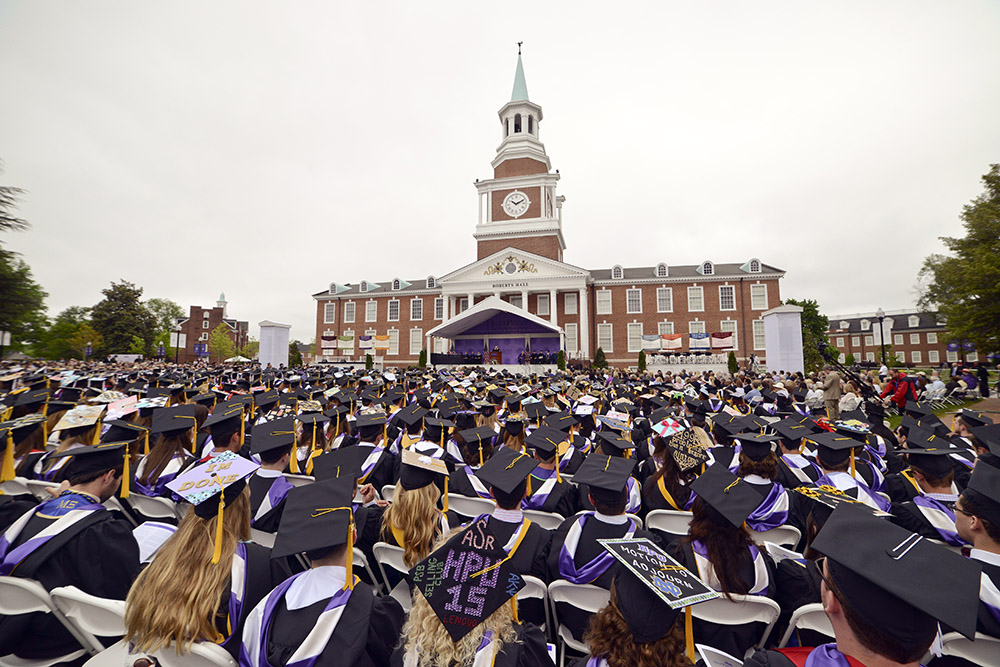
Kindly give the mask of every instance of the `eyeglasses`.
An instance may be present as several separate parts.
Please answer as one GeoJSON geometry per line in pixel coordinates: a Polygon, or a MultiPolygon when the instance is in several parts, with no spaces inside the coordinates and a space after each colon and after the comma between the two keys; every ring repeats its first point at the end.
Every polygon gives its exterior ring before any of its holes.
{"type": "Polygon", "coordinates": [[[974,517],[978,516],[974,514],[956,506],[952,509],[957,512],[965,515],[969,517],[974,517]]]}

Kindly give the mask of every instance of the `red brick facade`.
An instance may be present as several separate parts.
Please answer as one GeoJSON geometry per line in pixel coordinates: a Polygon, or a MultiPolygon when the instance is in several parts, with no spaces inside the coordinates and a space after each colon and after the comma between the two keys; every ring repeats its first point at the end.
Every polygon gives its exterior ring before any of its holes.
{"type": "Polygon", "coordinates": [[[563,253],[558,238],[554,235],[540,236],[514,237],[507,239],[480,240],[477,245],[477,260],[483,259],[506,248],[515,248],[560,261],[563,259],[563,253]]]}
{"type": "Polygon", "coordinates": [[[200,306],[190,306],[188,317],[179,321],[184,345],[177,351],[178,361],[184,363],[195,361],[201,358],[196,353],[195,344],[207,346],[212,331],[221,324],[224,324],[236,348],[241,348],[247,344],[249,326],[247,322],[224,317],[224,307],[218,306],[211,308],[204,308],[200,306]]]}
{"type": "MultiPolygon", "coordinates": [[[[944,323],[937,322],[934,315],[915,311],[900,310],[886,313],[885,322],[892,321],[891,326],[886,322],[886,353],[889,358],[896,358],[899,362],[911,367],[938,367],[943,363],[980,361],[976,352],[966,351],[963,355],[957,350],[948,351],[948,344],[953,342],[944,323]]],[[[880,363],[882,359],[882,348],[879,342],[879,321],[874,313],[836,317],[830,317],[828,333],[831,345],[841,352],[843,362],[848,354],[854,355],[855,361],[880,363]]]]}

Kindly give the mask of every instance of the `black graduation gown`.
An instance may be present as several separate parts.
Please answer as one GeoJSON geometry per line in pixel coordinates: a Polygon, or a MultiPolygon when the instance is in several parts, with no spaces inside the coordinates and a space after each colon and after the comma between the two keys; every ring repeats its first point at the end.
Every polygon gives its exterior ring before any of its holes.
{"type": "MultiPolygon", "coordinates": [[[[101,508],[65,532],[67,537],[57,536],[28,556],[14,571],[13,575],[38,580],[47,591],[62,586],[72,585],[91,595],[123,601],[140,569],[138,546],[131,532],[132,526],[118,514],[101,508]]],[[[0,655],[12,653],[24,658],[42,659],[71,653],[82,647],[51,614],[28,614],[0,618],[0,655]]],[[[35,515],[13,543],[18,546],[48,527],[55,520],[35,515]]]]}
{"type": "Polygon", "coordinates": [[[254,543],[245,543],[246,551],[246,591],[239,619],[235,623],[228,619],[229,602],[231,589],[229,585],[224,587],[217,616],[216,628],[224,637],[227,633],[227,621],[231,622],[232,633],[227,641],[221,645],[238,661],[246,618],[258,603],[263,599],[279,584],[290,576],[291,572],[284,558],[271,559],[271,549],[254,543]]]}
{"type": "MultiPolygon", "coordinates": [[[[359,479],[359,484],[364,483],[371,483],[380,494],[383,486],[397,483],[399,474],[399,460],[386,448],[382,453],[375,465],[363,483],[359,479]]],[[[367,443],[360,443],[354,446],[359,447],[363,452],[360,458],[362,464],[372,451],[372,446],[367,443]]]]}
{"type": "MultiPolygon", "coordinates": [[[[694,642],[709,645],[734,656],[741,656],[756,642],[764,628],[764,623],[755,623],[738,626],[728,626],[705,622],[695,618],[693,624],[694,642]]],[[[685,540],[674,543],[671,555],[688,569],[697,574],[698,570],[691,543],[685,540]]],[[[740,577],[749,587],[754,584],[754,571],[753,564],[749,551],[743,551],[744,556],[741,560],[740,577]]],[[[767,597],[774,598],[777,589],[773,560],[762,550],[762,554],[768,573],[769,584],[767,597]]]]}
{"type": "MultiPolygon", "coordinates": [[[[510,561],[512,568],[520,574],[537,577],[544,582],[546,577],[545,565],[552,538],[552,533],[533,522],[528,528],[524,537],[510,561]]],[[[544,624],[545,614],[544,604],[534,599],[520,603],[519,614],[521,619],[537,624],[544,624]]],[[[501,521],[491,516],[488,520],[488,525],[496,536],[500,544],[506,544],[521,524],[501,521]]]]}
{"type": "MultiPolygon", "coordinates": [[[[467,497],[474,498],[481,497],[476,491],[464,465],[460,464],[449,475],[449,493],[458,494],[467,497]]],[[[477,480],[480,485],[487,487],[482,482],[477,480]]]]}
{"type": "Polygon", "coordinates": [[[571,453],[566,456],[559,457],[559,465],[561,473],[567,475],[574,475],[587,456],[579,449],[586,445],[586,440],[579,436],[575,436],[573,443],[574,447],[571,453]]]}
{"type": "MultiPolygon", "coordinates": [[[[558,514],[564,517],[573,516],[579,509],[577,486],[565,480],[556,482],[544,503],[534,510],[558,514]]],[[[545,480],[540,480],[532,475],[530,481],[532,493],[537,492],[545,480]]]]}
{"type": "Polygon", "coordinates": [[[814,484],[820,475],[815,468],[807,467],[800,470],[811,480],[811,483],[804,482],[798,478],[790,468],[785,460],[779,457],[778,468],[777,470],[778,474],[776,481],[781,484],[784,488],[789,489],[795,488],[801,486],[809,486],[814,484]]]}
{"type": "Polygon", "coordinates": [[[894,504],[910,501],[920,494],[920,490],[904,476],[902,472],[899,472],[886,475],[886,493],[890,496],[890,501],[894,504]]]}
{"type": "MultiPolygon", "coordinates": [[[[797,560],[785,559],[778,563],[775,568],[776,593],[774,599],[781,607],[781,613],[771,636],[775,641],[782,636],[794,611],[804,605],[821,602],[820,591],[821,577],[814,561],[807,560],[804,564],[797,560]]],[[[810,646],[831,641],[823,635],[809,631],[798,631],[800,645],[810,646]]]]}
{"type": "Polygon", "coordinates": [[[691,492],[686,486],[682,486],[675,492],[668,490],[676,506],[664,496],[656,481],[650,476],[643,484],[642,491],[642,506],[639,515],[644,519],[649,512],[655,510],[666,510],[683,511],[686,504],[690,498],[691,492]]]}
{"type": "Polygon", "coordinates": [[[20,494],[18,495],[0,495],[0,533],[5,531],[19,518],[26,512],[37,506],[39,501],[32,494],[20,494]]]}
{"type": "Polygon", "coordinates": [[[925,538],[941,541],[943,537],[926,518],[919,509],[912,501],[900,503],[893,503],[889,511],[893,515],[888,519],[893,523],[925,538]]]}
{"type": "MultiPolygon", "coordinates": [[[[254,475],[248,482],[250,489],[251,518],[255,517],[271,486],[277,478],[254,475]]],[[[285,504],[284,498],[258,519],[252,521],[253,528],[259,530],[270,533],[277,532],[285,504]]]]}
{"type": "MultiPolygon", "coordinates": [[[[977,631],[995,638],[1000,638],[1000,623],[995,619],[982,601],[980,601],[979,608],[977,626],[977,631]]],[[[995,585],[1000,586],[1000,566],[980,561],[976,561],[982,565],[983,574],[989,577],[995,585]]]]}
{"type": "MultiPolygon", "coordinates": [[[[551,667],[552,662],[548,655],[546,640],[543,632],[537,627],[530,623],[519,624],[515,622],[514,627],[518,642],[505,645],[497,654],[493,662],[493,667],[551,667]]],[[[392,667],[402,667],[405,654],[405,644],[394,651],[388,664],[392,667]]]]}
{"type": "MultiPolygon", "coordinates": [[[[374,667],[387,664],[397,643],[405,615],[398,602],[392,597],[375,597],[370,587],[361,582],[355,586],[333,633],[324,650],[316,659],[315,667],[338,667],[345,664],[354,667],[374,667]]],[[[300,609],[289,611],[284,600],[280,602],[272,618],[267,647],[267,660],[274,667],[283,667],[309,634],[329,600],[325,599],[300,609]]]]}

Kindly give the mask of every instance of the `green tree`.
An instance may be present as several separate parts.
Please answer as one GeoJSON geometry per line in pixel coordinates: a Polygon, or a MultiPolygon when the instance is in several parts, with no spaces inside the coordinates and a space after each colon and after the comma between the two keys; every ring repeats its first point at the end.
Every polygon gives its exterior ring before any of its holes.
{"type": "Polygon", "coordinates": [[[739,365],[736,356],[735,352],[731,350],[728,355],[727,364],[729,373],[735,376],[739,371],[739,365]]]}
{"type": "Polygon", "coordinates": [[[177,319],[184,317],[185,313],[180,305],[170,299],[162,298],[150,298],[144,304],[147,309],[152,313],[156,320],[156,333],[154,343],[164,342],[165,346],[170,342],[170,333],[175,330],[177,319]]]}
{"type": "Polygon", "coordinates": [[[156,318],[141,301],[143,289],[123,279],[120,283],[112,283],[110,287],[103,290],[104,299],[94,306],[92,313],[92,327],[102,335],[104,343],[101,349],[102,354],[129,353],[133,346],[133,337],[137,336],[143,341],[145,353],[151,353],[155,339],[157,323],[156,318]]]}
{"type": "Polygon", "coordinates": [[[638,356],[638,371],[641,372],[645,371],[647,367],[646,358],[645,352],[641,349],[638,356]]]}
{"type": "Polygon", "coordinates": [[[373,367],[373,359],[370,353],[366,353],[365,358],[365,366],[366,370],[371,370],[373,367]]]}
{"type": "Polygon", "coordinates": [[[425,368],[427,364],[427,349],[421,349],[418,359],[418,364],[416,365],[420,368],[425,368]]]}
{"type": "Polygon", "coordinates": [[[89,321],[90,308],[81,306],[71,306],[58,314],[44,333],[34,349],[37,355],[44,358],[53,360],[60,359],[79,358],[79,354],[70,345],[69,340],[76,332],[81,325],[89,321]]]}
{"type": "Polygon", "coordinates": [[[89,323],[84,322],[78,326],[76,330],[68,341],[69,346],[75,357],[82,359],[85,355],[86,348],[89,344],[95,352],[103,347],[103,339],[101,334],[91,327],[89,323]]]}
{"type": "Polygon", "coordinates": [[[259,341],[250,336],[247,343],[243,347],[238,350],[239,354],[249,359],[255,359],[259,353],[259,341]]]}
{"type": "Polygon", "coordinates": [[[132,343],[130,346],[129,353],[134,354],[145,354],[146,345],[144,341],[140,337],[133,335],[132,339],[132,343]]]}
{"type": "Polygon", "coordinates": [[[289,343],[289,366],[300,366],[303,364],[303,360],[300,348],[303,344],[299,340],[294,340],[289,343]]]}
{"type": "MultiPolygon", "coordinates": [[[[10,332],[12,349],[22,349],[26,346],[38,342],[43,336],[47,325],[44,301],[48,295],[34,279],[30,268],[18,254],[0,247],[0,331],[10,332]]],[[[0,210],[0,224],[2,224],[2,210],[0,210]]]]}
{"type": "Polygon", "coordinates": [[[557,357],[557,368],[560,370],[566,370],[566,362],[565,353],[563,350],[559,350],[557,357]]]}
{"type": "Polygon", "coordinates": [[[853,353],[848,353],[845,357],[844,365],[848,367],[852,366],[856,363],[856,359],[853,353]]]}
{"type": "Polygon", "coordinates": [[[606,356],[602,348],[598,347],[595,353],[594,358],[592,364],[594,368],[607,368],[608,365],[606,360],[606,356]]]}
{"type": "Polygon", "coordinates": [[[918,305],[926,311],[936,310],[947,322],[950,336],[957,340],[973,342],[981,353],[1000,350],[1000,164],[991,164],[989,172],[982,177],[985,191],[964,207],[960,216],[966,235],[960,238],[942,237],[942,241],[949,251],[949,255],[935,254],[926,258],[919,273],[921,294],[918,305]]]}
{"type": "Polygon", "coordinates": [[[235,350],[235,346],[230,335],[228,326],[224,324],[220,324],[210,332],[208,345],[210,357],[214,357],[218,363],[234,356],[235,350]]]}
{"type": "Polygon", "coordinates": [[[820,314],[818,303],[811,299],[798,300],[794,299],[785,299],[784,304],[802,307],[801,321],[804,362],[804,366],[806,373],[818,370],[825,364],[824,360],[818,349],[820,343],[831,350],[835,356],[840,353],[829,347],[829,341],[827,333],[829,328],[829,318],[820,314]]]}
{"type": "Polygon", "coordinates": [[[25,193],[22,189],[9,186],[0,186],[0,232],[7,231],[20,231],[27,230],[30,226],[28,222],[15,216],[14,211],[21,197],[25,193]]]}

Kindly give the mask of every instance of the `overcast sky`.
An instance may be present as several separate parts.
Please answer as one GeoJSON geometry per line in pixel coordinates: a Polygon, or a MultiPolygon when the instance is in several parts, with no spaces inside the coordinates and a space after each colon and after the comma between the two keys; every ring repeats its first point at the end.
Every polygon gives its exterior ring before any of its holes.
{"type": "Polygon", "coordinates": [[[938,236],[961,234],[960,208],[981,192],[979,177],[1000,159],[1000,2],[983,1],[597,2],[179,2],[2,0],[0,4],[0,157],[6,165],[0,183],[28,190],[19,212],[34,229],[4,236],[6,246],[23,254],[47,292],[51,316],[70,305],[93,305],[109,282],[125,278],[145,288],[145,297],[167,297],[183,305],[211,305],[224,290],[231,316],[250,321],[253,336],[263,318],[293,324],[292,336],[308,342],[314,337],[314,293],[330,284],[440,276],[475,259],[476,178],[489,178],[501,131],[497,111],[509,99],[520,40],[530,98],[545,109],[539,135],[561,177],[567,262],[589,268],[744,261],[753,255],[786,271],[781,297],[816,298],[827,315],[914,305],[917,272],[925,255],[943,250],[938,236]]]}

